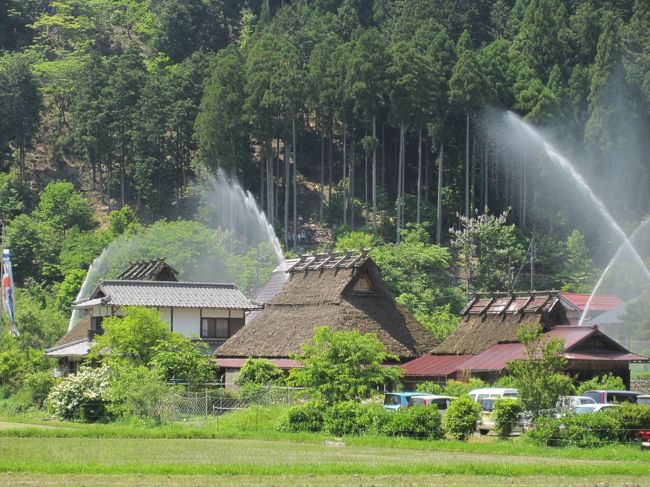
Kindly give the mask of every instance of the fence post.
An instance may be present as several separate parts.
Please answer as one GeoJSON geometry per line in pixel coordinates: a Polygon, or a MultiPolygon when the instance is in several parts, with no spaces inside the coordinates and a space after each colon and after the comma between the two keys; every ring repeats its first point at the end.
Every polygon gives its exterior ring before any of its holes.
{"type": "Polygon", "coordinates": [[[207,385],[205,388],[205,415],[207,418],[208,414],[208,394],[207,385]]]}

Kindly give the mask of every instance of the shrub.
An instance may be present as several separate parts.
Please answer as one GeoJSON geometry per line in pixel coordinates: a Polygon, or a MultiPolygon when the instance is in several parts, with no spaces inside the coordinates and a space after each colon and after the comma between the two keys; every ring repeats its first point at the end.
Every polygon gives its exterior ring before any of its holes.
{"type": "Polygon", "coordinates": [[[535,421],[535,427],[527,433],[527,436],[535,442],[542,445],[563,447],[570,446],[584,448],[598,447],[618,440],[620,425],[612,414],[605,412],[589,414],[573,414],[557,419],[541,417],[535,421]]]}
{"type": "Polygon", "coordinates": [[[468,382],[464,382],[453,380],[449,380],[444,390],[445,394],[450,396],[459,397],[468,394],[472,390],[480,388],[486,387],[486,383],[480,379],[476,378],[470,378],[468,382]]]}
{"type": "Polygon", "coordinates": [[[373,427],[375,416],[370,410],[374,409],[354,401],[337,402],[327,409],[324,418],[324,429],[330,433],[337,436],[350,435],[357,435],[365,432],[373,427]]]}
{"type": "Polygon", "coordinates": [[[272,384],[280,384],[284,382],[284,375],[283,371],[268,359],[257,359],[249,357],[244,363],[239,374],[234,382],[239,385],[254,384],[259,384],[263,385],[272,384]]]}
{"type": "Polygon", "coordinates": [[[493,408],[492,415],[495,425],[495,429],[500,438],[508,438],[518,423],[522,408],[521,404],[518,400],[510,398],[503,398],[496,401],[493,408]]]}
{"type": "Polygon", "coordinates": [[[443,392],[443,387],[440,385],[429,381],[418,384],[416,387],[416,392],[420,392],[425,393],[441,395],[443,392]]]}
{"type": "Polygon", "coordinates": [[[479,404],[473,401],[468,396],[462,396],[451,402],[444,419],[444,426],[447,433],[450,437],[458,440],[465,441],[476,429],[481,409],[479,404]]]}
{"type": "Polygon", "coordinates": [[[510,375],[502,376],[490,386],[492,387],[503,388],[517,388],[518,384],[516,378],[510,375]]]}
{"type": "Polygon", "coordinates": [[[639,429],[650,429],[650,405],[640,405],[627,402],[623,402],[619,407],[614,409],[608,413],[619,423],[619,440],[625,442],[635,442],[639,440],[639,429]]]}
{"type": "Polygon", "coordinates": [[[144,366],[122,367],[112,370],[108,389],[104,394],[109,403],[106,408],[114,415],[126,417],[136,417],[142,419],[150,419],[157,423],[162,421],[161,405],[166,397],[171,395],[171,388],[164,382],[163,371],[156,369],[151,370],[144,366]]]}
{"type": "Polygon", "coordinates": [[[280,431],[293,432],[307,431],[312,432],[318,432],[323,429],[324,421],[324,414],[323,416],[324,404],[311,401],[306,403],[290,407],[278,428],[280,431]]]}
{"type": "Polygon", "coordinates": [[[44,402],[54,384],[54,379],[50,370],[46,370],[29,373],[25,378],[23,389],[28,393],[31,400],[38,409],[42,408],[44,402]]]}
{"type": "Polygon", "coordinates": [[[86,421],[96,421],[100,419],[105,419],[108,383],[108,372],[106,367],[100,368],[81,368],[77,374],[69,376],[54,386],[50,392],[48,399],[55,413],[59,418],[86,421]]]}
{"type": "Polygon", "coordinates": [[[621,378],[610,373],[599,377],[595,377],[587,381],[581,383],[578,387],[577,394],[580,395],[589,390],[626,390],[625,384],[621,378]]]}
{"type": "Polygon", "coordinates": [[[442,418],[436,407],[432,406],[427,406],[423,407],[419,407],[401,408],[396,411],[387,413],[384,421],[381,427],[380,432],[389,436],[402,436],[419,438],[440,439],[444,437],[444,431],[442,425],[442,418]]]}

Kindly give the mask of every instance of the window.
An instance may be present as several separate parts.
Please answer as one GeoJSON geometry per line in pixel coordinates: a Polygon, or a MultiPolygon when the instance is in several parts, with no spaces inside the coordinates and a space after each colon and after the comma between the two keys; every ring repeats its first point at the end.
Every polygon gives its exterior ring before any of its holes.
{"type": "Polygon", "coordinates": [[[228,318],[203,318],[201,324],[201,338],[207,338],[226,339],[229,337],[229,333],[228,318]]]}

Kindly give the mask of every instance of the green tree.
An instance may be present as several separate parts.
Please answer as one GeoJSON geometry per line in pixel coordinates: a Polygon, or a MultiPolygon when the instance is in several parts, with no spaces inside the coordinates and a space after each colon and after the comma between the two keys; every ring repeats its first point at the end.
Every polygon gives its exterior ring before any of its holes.
{"type": "Polygon", "coordinates": [[[105,230],[89,231],[81,231],[76,227],[74,227],[65,235],[59,255],[60,269],[62,275],[67,276],[71,271],[78,270],[85,270],[96,258],[100,256],[105,247],[111,242],[113,236],[110,232],[105,230]]]}
{"type": "Polygon", "coordinates": [[[26,57],[19,55],[6,55],[0,57],[0,112],[2,116],[0,120],[0,152],[5,160],[8,149],[13,148],[19,152],[19,164],[21,180],[25,178],[25,162],[26,152],[37,129],[40,121],[41,97],[38,91],[38,86],[30,65],[26,57]]]}
{"type": "Polygon", "coordinates": [[[506,225],[508,210],[497,216],[491,215],[487,213],[470,218],[460,216],[461,229],[450,229],[452,236],[452,247],[457,253],[457,263],[462,273],[462,279],[466,281],[468,292],[475,291],[509,291],[512,286],[510,272],[510,267],[518,264],[523,256],[523,250],[516,237],[515,225],[506,225]]]}
{"type": "Polygon", "coordinates": [[[64,315],[68,315],[71,311],[71,305],[76,299],[86,277],[86,271],[81,269],[76,269],[69,272],[61,283],[55,284],[54,289],[55,295],[53,303],[57,310],[64,315]]]}
{"type": "Polygon", "coordinates": [[[209,74],[206,80],[198,116],[196,120],[196,135],[198,143],[199,156],[204,165],[213,169],[222,168],[226,174],[234,174],[249,155],[250,151],[245,131],[243,115],[243,107],[245,96],[244,59],[237,47],[233,44],[220,51],[214,57],[209,74]]]}
{"type": "Polygon", "coordinates": [[[571,377],[563,373],[567,361],[564,355],[564,344],[562,340],[548,338],[544,333],[540,325],[533,323],[526,323],[520,326],[519,338],[525,349],[525,359],[507,362],[508,373],[516,379],[519,398],[524,409],[532,414],[534,418],[538,417],[542,411],[554,408],[560,396],[569,395],[575,391],[571,377]]]}
{"type": "Polygon", "coordinates": [[[285,376],[282,370],[274,364],[269,359],[258,359],[250,357],[244,362],[239,374],[235,380],[236,384],[244,386],[250,384],[260,385],[279,384],[283,383],[285,376]]]}
{"type": "Polygon", "coordinates": [[[104,330],[103,334],[95,337],[95,343],[88,357],[110,364],[115,363],[136,366],[149,364],[155,355],[155,347],[162,342],[169,340],[171,335],[168,324],[162,320],[156,309],[137,307],[122,308],[123,316],[114,316],[105,319],[102,324],[104,330]]]}
{"type": "Polygon", "coordinates": [[[562,283],[562,290],[572,292],[590,292],[592,285],[594,270],[593,262],[589,255],[589,250],[586,245],[584,237],[578,230],[574,230],[567,238],[566,247],[566,252],[560,272],[560,279],[562,283]]]}
{"type": "Polygon", "coordinates": [[[139,229],[139,220],[136,214],[129,205],[124,205],[121,209],[110,212],[108,216],[109,218],[109,229],[111,234],[115,236],[121,235],[129,231],[139,229]]]}
{"type": "Polygon", "coordinates": [[[402,372],[398,367],[383,365],[387,362],[396,360],[396,357],[387,353],[383,344],[373,333],[362,335],[356,330],[348,330],[334,331],[328,327],[318,327],[312,340],[302,345],[300,354],[295,356],[305,367],[291,370],[290,380],[307,388],[309,393],[329,404],[347,400],[357,400],[369,397],[376,388],[388,382],[396,382],[401,378],[402,372]]]}
{"type": "Polygon", "coordinates": [[[621,377],[609,373],[601,376],[597,376],[591,379],[581,382],[578,387],[576,393],[580,395],[589,390],[626,390],[626,387],[621,377]]]}
{"type": "Polygon", "coordinates": [[[42,222],[46,222],[64,234],[74,226],[81,230],[90,230],[98,224],[94,218],[94,211],[89,201],[79,192],[74,187],[73,183],[62,181],[53,181],[48,184],[41,195],[38,205],[34,213],[35,217],[42,222]]]}
{"type": "Polygon", "coordinates": [[[191,383],[199,383],[211,381],[215,376],[215,371],[211,359],[208,345],[204,342],[191,340],[176,332],[172,332],[167,338],[162,340],[154,347],[150,365],[161,370],[165,379],[169,380],[173,379],[191,383]]]}
{"type": "Polygon", "coordinates": [[[449,437],[457,440],[464,441],[475,432],[480,415],[481,408],[479,404],[471,399],[467,396],[460,396],[450,404],[443,419],[445,429],[449,437]]]}

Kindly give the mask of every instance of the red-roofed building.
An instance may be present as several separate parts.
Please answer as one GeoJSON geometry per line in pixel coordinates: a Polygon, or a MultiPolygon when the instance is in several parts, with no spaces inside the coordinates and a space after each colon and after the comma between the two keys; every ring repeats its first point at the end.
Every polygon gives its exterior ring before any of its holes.
{"type": "MultiPolygon", "coordinates": [[[[582,315],[585,311],[591,295],[584,293],[576,293],[560,292],[558,297],[566,311],[567,318],[571,324],[578,324],[582,315]]],[[[589,323],[590,320],[602,314],[610,311],[625,303],[620,298],[614,295],[594,295],[585,318],[584,323],[589,323]]]]}
{"type": "MultiPolygon", "coordinates": [[[[450,379],[462,380],[474,376],[490,382],[505,373],[508,361],[525,359],[524,345],[518,341],[517,331],[522,324],[528,322],[539,323],[548,337],[562,340],[564,344],[564,355],[567,360],[566,372],[580,380],[585,380],[608,373],[621,377],[629,388],[629,363],[648,362],[648,358],[631,352],[601,331],[596,325],[574,326],[568,315],[586,305],[588,295],[578,295],[570,293],[541,293],[536,295],[476,297],[470,301],[462,312],[463,318],[458,328],[441,344],[429,354],[402,365],[407,389],[414,389],[417,383],[428,381],[443,383],[450,379]]],[[[602,312],[622,304],[621,300],[614,296],[601,296],[591,302],[594,308],[602,312]]]]}

